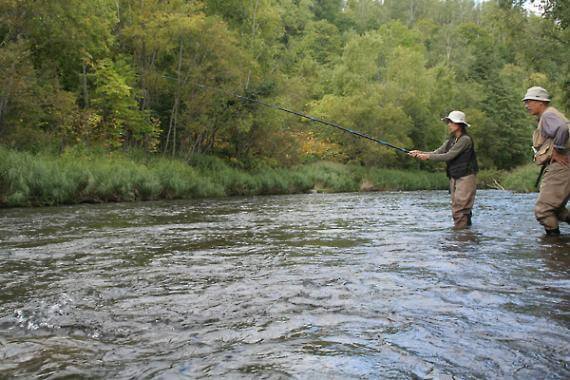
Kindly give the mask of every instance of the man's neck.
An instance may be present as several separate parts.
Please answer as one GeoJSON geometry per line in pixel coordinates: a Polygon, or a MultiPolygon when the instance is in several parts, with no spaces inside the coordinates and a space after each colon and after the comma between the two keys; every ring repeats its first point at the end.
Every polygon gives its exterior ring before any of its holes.
{"type": "Polygon", "coordinates": [[[538,113],[537,116],[539,118],[544,114],[547,109],[548,109],[549,105],[546,105],[542,107],[541,108],[538,113]]]}

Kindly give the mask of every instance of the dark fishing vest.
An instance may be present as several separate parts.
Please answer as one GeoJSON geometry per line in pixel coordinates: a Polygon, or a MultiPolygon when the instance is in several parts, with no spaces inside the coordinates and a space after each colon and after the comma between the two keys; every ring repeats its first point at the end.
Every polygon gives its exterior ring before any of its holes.
{"type": "MultiPolygon", "coordinates": [[[[469,136],[472,144],[470,148],[462,152],[456,157],[452,160],[447,163],[447,169],[446,171],[449,178],[457,179],[468,175],[478,173],[478,166],[474,144],[473,139],[469,136]]],[[[456,138],[453,136],[449,139],[444,151],[447,153],[455,143],[456,138]]]]}

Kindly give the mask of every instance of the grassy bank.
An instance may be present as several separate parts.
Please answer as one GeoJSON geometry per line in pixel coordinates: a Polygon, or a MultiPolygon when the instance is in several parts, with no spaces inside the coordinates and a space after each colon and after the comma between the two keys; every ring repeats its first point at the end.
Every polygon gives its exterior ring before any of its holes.
{"type": "Polygon", "coordinates": [[[534,164],[529,164],[517,168],[511,171],[484,170],[479,173],[478,178],[478,188],[489,188],[507,190],[524,193],[537,191],[535,184],[540,171],[540,167],[534,164]]]}
{"type": "MultiPolygon", "coordinates": [[[[447,179],[443,173],[436,173],[350,166],[323,162],[286,169],[267,169],[247,172],[231,167],[218,158],[199,156],[189,162],[161,158],[139,159],[119,154],[79,154],[69,153],[58,156],[17,152],[0,147],[0,206],[5,207],[48,205],[167,199],[181,199],[243,195],[287,194],[315,191],[334,192],[404,190],[447,189],[447,179]]],[[[534,171],[530,168],[511,173],[493,173],[491,184],[501,184],[505,187],[512,186],[516,190],[529,191],[535,178],[534,171]]]]}

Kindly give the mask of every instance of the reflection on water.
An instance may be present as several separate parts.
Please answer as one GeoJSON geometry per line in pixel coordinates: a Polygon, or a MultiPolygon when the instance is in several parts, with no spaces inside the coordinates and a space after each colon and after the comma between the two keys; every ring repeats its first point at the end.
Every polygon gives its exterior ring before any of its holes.
{"type": "Polygon", "coordinates": [[[447,192],[302,195],[30,209],[0,210],[0,377],[45,378],[221,378],[442,378],[538,378],[565,379],[570,377],[570,226],[562,226],[563,237],[545,239],[531,212],[536,195],[479,191],[472,230],[453,231],[447,192]]]}

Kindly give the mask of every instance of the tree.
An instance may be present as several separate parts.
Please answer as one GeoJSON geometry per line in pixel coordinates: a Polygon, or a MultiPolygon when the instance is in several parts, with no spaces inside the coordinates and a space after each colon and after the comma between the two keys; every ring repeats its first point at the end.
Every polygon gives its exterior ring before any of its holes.
{"type": "Polygon", "coordinates": [[[323,20],[315,22],[311,22],[307,24],[303,35],[299,40],[292,43],[292,49],[294,52],[296,59],[307,57],[314,59],[317,64],[324,65],[331,64],[337,61],[342,49],[342,41],[338,29],[332,24],[326,21],[323,20]]]}
{"type": "Polygon", "coordinates": [[[18,32],[11,33],[12,38],[25,38],[30,41],[30,47],[33,52],[34,65],[38,68],[54,65],[65,89],[77,89],[80,85],[81,76],[77,73],[86,74],[85,69],[89,62],[109,55],[114,39],[112,32],[117,21],[115,3],[111,0],[95,0],[91,1],[73,0],[22,0],[19,4],[20,9],[18,13],[21,18],[16,21],[18,32]]]}
{"type": "Polygon", "coordinates": [[[313,4],[312,9],[314,13],[317,20],[326,20],[334,24],[334,23],[339,16],[342,10],[343,6],[343,0],[313,0],[313,4]]]}
{"type": "Polygon", "coordinates": [[[108,59],[103,59],[95,64],[93,78],[95,89],[92,102],[97,111],[101,116],[100,123],[96,126],[95,137],[103,141],[112,147],[140,146],[152,151],[156,148],[160,131],[159,125],[149,112],[140,110],[135,97],[135,89],[130,85],[135,83],[134,72],[125,59],[114,62],[108,59]]]}
{"type": "Polygon", "coordinates": [[[236,98],[234,93],[326,117],[358,130],[410,147],[429,148],[439,144],[447,133],[440,118],[455,108],[466,111],[479,147],[482,165],[506,168],[526,161],[529,120],[520,104],[520,97],[527,86],[540,84],[549,89],[557,107],[570,110],[570,57],[567,1],[541,0],[547,17],[524,13],[521,1],[425,0],[335,0],[331,1],[299,0],[4,0],[0,2],[0,138],[2,143],[27,150],[75,144],[102,144],[114,149],[144,148],[186,158],[195,153],[214,154],[245,166],[292,164],[302,159],[302,148],[309,139],[317,149],[319,157],[379,165],[407,165],[386,149],[324,128],[309,128],[307,122],[236,98]]]}
{"type": "Polygon", "coordinates": [[[540,2],[541,6],[544,11],[545,15],[560,23],[561,27],[565,29],[570,25],[570,5],[567,1],[561,0],[530,0],[533,2],[540,2]]]}
{"type": "Polygon", "coordinates": [[[507,65],[487,82],[484,91],[485,96],[480,107],[484,113],[485,117],[477,128],[473,128],[473,133],[477,142],[483,167],[494,167],[500,169],[510,169],[527,162],[530,156],[529,147],[532,125],[521,103],[523,71],[519,68],[511,65],[507,65]]]}
{"type": "MultiPolygon", "coordinates": [[[[412,121],[399,106],[385,101],[379,91],[370,93],[346,96],[327,95],[319,101],[314,103],[311,112],[326,120],[334,121],[347,128],[352,129],[389,142],[395,145],[410,146],[408,135],[412,125],[412,121]]],[[[355,137],[345,132],[332,129],[324,129],[320,127],[316,132],[324,139],[333,141],[341,146],[344,160],[356,162],[367,165],[396,166],[400,163],[395,151],[369,141],[355,137]]]]}

